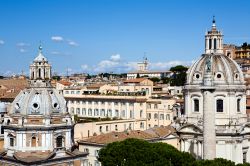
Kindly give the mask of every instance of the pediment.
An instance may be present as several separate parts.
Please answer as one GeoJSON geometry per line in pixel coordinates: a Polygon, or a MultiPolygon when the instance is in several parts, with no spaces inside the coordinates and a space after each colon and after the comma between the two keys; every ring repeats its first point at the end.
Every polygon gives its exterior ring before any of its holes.
{"type": "Polygon", "coordinates": [[[176,130],[180,133],[189,133],[198,134],[202,134],[203,132],[201,128],[193,124],[187,124],[182,126],[178,129],[176,130]]]}

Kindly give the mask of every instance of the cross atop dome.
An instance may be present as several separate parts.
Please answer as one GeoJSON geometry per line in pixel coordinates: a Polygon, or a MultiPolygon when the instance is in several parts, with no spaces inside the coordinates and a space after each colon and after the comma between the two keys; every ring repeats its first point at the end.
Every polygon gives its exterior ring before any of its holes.
{"type": "Polygon", "coordinates": [[[215,18],[215,16],[213,16],[212,27],[212,28],[216,28],[216,24],[214,23],[216,23],[215,18]]]}

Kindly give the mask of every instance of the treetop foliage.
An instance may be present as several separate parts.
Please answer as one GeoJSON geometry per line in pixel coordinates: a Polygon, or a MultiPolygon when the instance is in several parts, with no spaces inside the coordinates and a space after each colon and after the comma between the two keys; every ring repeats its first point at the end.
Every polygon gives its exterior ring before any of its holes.
{"type": "Polygon", "coordinates": [[[212,160],[197,160],[190,154],[185,152],[181,152],[172,146],[168,144],[164,143],[150,143],[147,141],[131,138],[120,142],[116,142],[109,144],[105,147],[100,150],[98,159],[102,164],[104,166],[250,166],[248,163],[235,165],[235,163],[231,161],[219,158],[212,160]]]}

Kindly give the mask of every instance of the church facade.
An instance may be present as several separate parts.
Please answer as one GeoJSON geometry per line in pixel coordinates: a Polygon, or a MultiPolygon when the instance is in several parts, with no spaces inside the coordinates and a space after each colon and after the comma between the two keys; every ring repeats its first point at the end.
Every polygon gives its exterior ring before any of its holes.
{"type": "Polygon", "coordinates": [[[42,52],[42,47],[40,46],[38,55],[30,66],[30,80],[29,87],[19,93],[12,104],[12,109],[8,114],[4,116],[4,122],[2,127],[4,128],[4,150],[0,155],[0,165],[50,165],[65,166],[67,165],[71,166],[76,165],[83,166],[88,164],[86,159],[87,153],[80,152],[74,147],[73,140],[74,125],[70,115],[66,107],[66,102],[62,94],[51,86],[50,82],[51,80],[51,66],[43,55],[42,52]]]}
{"type": "Polygon", "coordinates": [[[187,73],[187,80],[184,87],[185,103],[185,112],[182,118],[180,118],[180,125],[178,128],[178,133],[180,137],[181,150],[191,153],[198,159],[205,159],[224,158],[233,161],[237,163],[250,162],[250,153],[249,149],[250,143],[250,124],[247,119],[246,110],[246,87],[245,87],[243,74],[241,70],[234,60],[223,54],[223,35],[217,28],[214,19],[213,21],[212,29],[206,33],[205,40],[205,52],[189,69],[187,73]]]}

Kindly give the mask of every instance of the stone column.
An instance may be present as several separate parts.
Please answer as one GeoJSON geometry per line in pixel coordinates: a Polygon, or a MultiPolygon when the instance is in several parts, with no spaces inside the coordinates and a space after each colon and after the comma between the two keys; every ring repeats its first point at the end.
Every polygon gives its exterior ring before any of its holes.
{"type": "Polygon", "coordinates": [[[215,114],[213,97],[211,89],[206,89],[204,90],[203,91],[203,140],[204,138],[203,151],[204,159],[208,159],[211,160],[215,158],[216,156],[216,142],[215,123],[215,114]]]}

